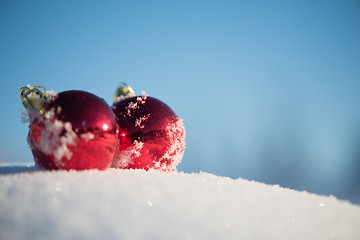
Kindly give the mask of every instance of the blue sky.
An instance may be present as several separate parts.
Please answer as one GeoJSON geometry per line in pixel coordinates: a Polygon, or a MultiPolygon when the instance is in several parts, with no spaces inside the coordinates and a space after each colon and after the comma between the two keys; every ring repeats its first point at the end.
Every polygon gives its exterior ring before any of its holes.
{"type": "Polygon", "coordinates": [[[33,161],[26,142],[28,126],[21,123],[21,106],[18,89],[26,84],[41,85],[59,92],[71,89],[80,89],[95,93],[111,104],[112,96],[119,82],[128,82],[139,94],[143,89],[150,95],[166,102],[184,120],[187,131],[187,149],[179,170],[187,172],[205,171],[234,178],[240,177],[323,194],[333,194],[339,197],[360,202],[360,191],[358,187],[360,172],[360,93],[360,3],[356,1],[74,1],[4,1],[0,1],[0,79],[3,87],[0,104],[3,113],[0,119],[0,162],[16,164],[33,161]]]}

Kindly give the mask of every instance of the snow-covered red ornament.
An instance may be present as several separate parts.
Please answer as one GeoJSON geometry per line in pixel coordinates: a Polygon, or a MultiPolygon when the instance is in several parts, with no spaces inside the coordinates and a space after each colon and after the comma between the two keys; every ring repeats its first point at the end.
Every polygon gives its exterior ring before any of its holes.
{"type": "Polygon", "coordinates": [[[73,90],[58,93],[50,92],[45,92],[44,88],[39,86],[33,87],[29,85],[20,89],[20,94],[22,98],[22,102],[28,112],[30,124],[27,139],[35,160],[36,167],[52,170],[62,169],[67,170],[75,169],[73,170],[98,169],[103,170],[109,167],[113,160],[118,142],[116,122],[112,111],[109,105],[101,98],[89,92],[73,90]]]}
{"type": "Polygon", "coordinates": [[[119,128],[119,144],[115,158],[111,167],[127,169],[156,169],[167,172],[175,169],[182,159],[185,147],[185,130],[182,119],[178,117],[172,109],[163,102],[155,98],[146,95],[145,93],[141,96],[136,96],[132,88],[123,83],[117,90],[112,108],[116,116],[116,120],[119,128]]]}

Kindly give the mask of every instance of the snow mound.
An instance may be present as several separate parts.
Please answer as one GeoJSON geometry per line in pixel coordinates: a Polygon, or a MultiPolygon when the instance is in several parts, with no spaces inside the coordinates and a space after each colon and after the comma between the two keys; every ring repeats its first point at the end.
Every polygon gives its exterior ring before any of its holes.
{"type": "Polygon", "coordinates": [[[0,167],[0,240],[13,239],[360,239],[360,206],[339,200],[332,196],[322,196],[283,188],[276,185],[267,185],[262,183],[240,179],[235,180],[206,173],[162,173],[154,171],[110,169],[103,171],[39,171],[31,167],[0,167]]]}

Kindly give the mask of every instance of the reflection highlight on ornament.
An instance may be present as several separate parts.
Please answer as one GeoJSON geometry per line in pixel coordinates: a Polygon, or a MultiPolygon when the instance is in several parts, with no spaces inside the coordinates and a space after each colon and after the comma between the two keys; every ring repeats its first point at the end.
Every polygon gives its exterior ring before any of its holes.
{"type": "Polygon", "coordinates": [[[122,131],[124,132],[121,132],[120,136],[123,137],[127,136],[126,135],[126,132],[122,131]]]}
{"type": "Polygon", "coordinates": [[[107,131],[109,128],[110,127],[106,124],[102,124],[104,125],[102,127],[104,131],[107,131]]]}

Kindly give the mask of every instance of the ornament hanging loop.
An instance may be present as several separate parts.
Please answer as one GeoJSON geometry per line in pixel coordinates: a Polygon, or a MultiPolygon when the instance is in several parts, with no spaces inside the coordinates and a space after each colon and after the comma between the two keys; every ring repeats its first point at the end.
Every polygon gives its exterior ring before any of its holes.
{"type": "Polygon", "coordinates": [[[127,98],[128,97],[132,97],[136,95],[133,89],[127,84],[123,82],[122,82],[117,89],[115,94],[113,98],[114,102],[118,97],[123,97],[127,98]]]}
{"type": "Polygon", "coordinates": [[[22,102],[23,106],[27,109],[35,110],[40,112],[41,114],[44,112],[43,107],[44,101],[47,98],[45,88],[42,86],[32,86],[28,85],[25,87],[20,88],[20,95],[22,102]]]}

